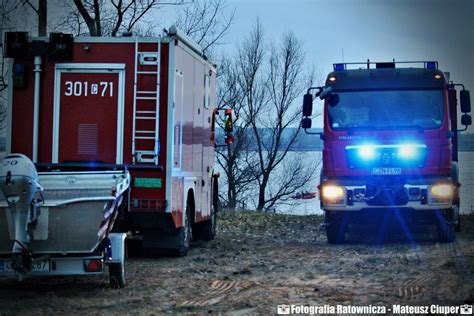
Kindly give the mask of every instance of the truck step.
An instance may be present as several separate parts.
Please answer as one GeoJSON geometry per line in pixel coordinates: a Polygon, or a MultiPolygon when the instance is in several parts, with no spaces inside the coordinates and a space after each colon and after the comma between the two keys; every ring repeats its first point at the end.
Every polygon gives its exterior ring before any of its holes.
{"type": "MultiPolygon", "coordinates": [[[[156,94],[159,92],[155,90],[156,91],[137,91],[137,94],[156,94]]],[[[157,86],[159,86],[158,83],[157,86]]]]}
{"type": "Polygon", "coordinates": [[[136,116],[136,120],[156,120],[156,117],[140,116],[136,116]]]}
{"type": "Polygon", "coordinates": [[[140,133],[143,134],[153,134],[156,132],[153,130],[136,130],[136,134],[140,133]]]}
{"type": "Polygon", "coordinates": [[[156,75],[160,73],[157,71],[138,71],[135,73],[145,75],[156,75]]]}

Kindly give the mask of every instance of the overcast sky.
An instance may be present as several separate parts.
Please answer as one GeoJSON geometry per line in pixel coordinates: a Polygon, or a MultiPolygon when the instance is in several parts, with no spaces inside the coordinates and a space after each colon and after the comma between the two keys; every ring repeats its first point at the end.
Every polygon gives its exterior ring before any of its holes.
{"type": "MultiPolygon", "coordinates": [[[[225,39],[228,44],[219,49],[231,54],[259,18],[268,39],[277,40],[288,31],[293,31],[303,43],[308,67],[315,66],[318,78],[323,78],[332,68],[332,63],[344,61],[348,62],[363,61],[391,61],[394,57],[396,61],[436,60],[441,70],[450,72],[452,80],[457,83],[464,83],[474,96],[474,0],[227,0],[227,9],[229,13],[235,10],[234,23],[225,39]]],[[[175,6],[167,6],[156,12],[156,20],[167,27],[173,23],[175,6]]],[[[50,1],[50,23],[54,25],[54,1],[50,1]]]]}
{"type": "MultiPolygon", "coordinates": [[[[277,40],[288,31],[294,32],[303,43],[308,65],[314,65],[320,77],[324,77],[332,68],[332,63],[343,61],[342,50],[345,62],[366,61],[368,58],[373,61],[408,60],[434,60],[439,62],[439,69],[450,72],[452,81],[465,83],[469,89],[474,92],[474,0],[227,0],[227,11],[235,11],[234,23],[225,39],[228,44],[220,48],[227,52],[233,51],[259,18],[264,28],[267,38],[277,40]]],[[[156,20],[167,27],[173,23],[175,6],[166,6],[156,12],[156,20]]],[[[55,24],[55,16],[58,12],[54,7],[57,1],[49,1],[50,25],[55,24]]]]}
{"type": "Polygon", "coordinates": [[[228,43],[239,42],[259,17],[267,36],[277,39],[287,31],[293,31],[304,43],[307,61],[315,65],[317,69],[325,74],[332,70],[332,63],[343,61],[342,50],[345,62],[356,61],[366,61],[369,57],[372,61],[411,60],[432,60],[439,61],[439,68],[450,72],[452,80],[466,84],[470,89],[474,91],[474,0],[390,0],[384,1],[376,0],[234,0],[229,2],[229,9],[236,7],[235,23],[226,38],[228,43]]]}
{"type": "Polygon", "coordinates": [[[228,0],[228,10],[236,9],[234,23],[225,40],[229,44],[223,49],[231,51],[251,29],[257,19],[260,19],[267,37],[278,40],[284,32],[292,31],[303,41],[308,65],[314,65],[319,77],[323,77],[332,70],[332,64],[336,62],[356,62],[369,60],[374,61],[413,61],[435,60],[439,62],[439,69],[450,72],[452,81],[464,84],[474,94],[474,1],[469,0],[295,0],[228,0]]]}

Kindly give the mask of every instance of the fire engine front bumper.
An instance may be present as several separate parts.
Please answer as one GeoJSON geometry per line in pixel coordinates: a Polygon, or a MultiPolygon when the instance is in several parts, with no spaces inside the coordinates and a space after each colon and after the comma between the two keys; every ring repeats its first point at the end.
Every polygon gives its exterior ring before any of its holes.
{"type": "Polygon", "coordinates": [[[395,208],[400,209],[428,211],[433,210],[449,209],[453,207],[457,197],[457,189],[453,184],[450,178],[442,178],[436,177],[424,179],[381,178],[363,179],[331,179],[323,182],[320,187],[320,192],[322,208],[327,211],[340,211],[357,212],[367,210],[386,209],[395,208]]]}

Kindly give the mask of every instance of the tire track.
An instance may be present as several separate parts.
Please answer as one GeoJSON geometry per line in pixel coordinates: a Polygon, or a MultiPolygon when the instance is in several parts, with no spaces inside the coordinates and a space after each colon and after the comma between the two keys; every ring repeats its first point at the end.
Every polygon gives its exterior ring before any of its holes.
{"type": "Polygon", "coordinates": [[[230,281],[224,280],[215,280],[210,284],[210,288],[205,296],[190,300],[184,301],[177,306],[182,307],[200,307],[212,305],[216,304],[220,302],[227,297],[230,291],[234,295],[238,294],[243,291],[255,285],[255,283],[248,281],[240,281],[234,280],[230,281]]]}

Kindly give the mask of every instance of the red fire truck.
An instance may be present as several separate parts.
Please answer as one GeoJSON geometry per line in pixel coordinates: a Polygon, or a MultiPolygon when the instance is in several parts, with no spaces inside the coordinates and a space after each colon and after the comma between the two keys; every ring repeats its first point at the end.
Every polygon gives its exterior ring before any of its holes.
{"type": "MultiPolygon", "coordinates": [[[[28,33],[7,33],[4,53],[11,58],[12,79],[9,88],[9,123],[7,133],[7,152],[24,154],[32,159],[41,176],[41,172],[108,172],[112,170],[127,170],[131,175],[130,188],[124,192],[124,201],[117,217],[113,231],[128,232],[142,241],[144,249],[157,250],[167,249],[177,255],[186,255],[191,238],[208,240],[214,238],[216,227],[218,176],[214,171],[214,130],[216,115],[216,66],[209,62],[198,45],[173,27],[162,37],[121,37],[113,38],[73,37],[67,34],[56,33],[47,38],[28,39],[28,33]]],[[[70,178],[65,186],[72,184],[75,178],[70,178]]]]}
{"type": "Polygon", "coordinates": [[[348,224],[375,221],[378,225],[378,238],[383,238],[388,226],[395,221],[402,228],[408,238],[412,237],[411,224],[425,221],[437,224],[439,240],[450,243],[455,237],[455,231],[460,229],[459,211],[460,203],[459,191],[458,144],[458,113],[455,87],[462,87],[460,94],[461,125],[471,125],[469,92],[460,84],[449,82],[449,74],[438,70],[438,62],[396,62],[368,63],[350,63],[334,64],[334,71],[328,74],[325,87],[310,88],[304,98],[302,127],[310,134],[313,97],[312,90],[324,101],[324,131],[320,135],[323,140],[323,164],[320,181],[321,206],[325,213],[325,225],[328,243],[344,243],[348,224]]]}

